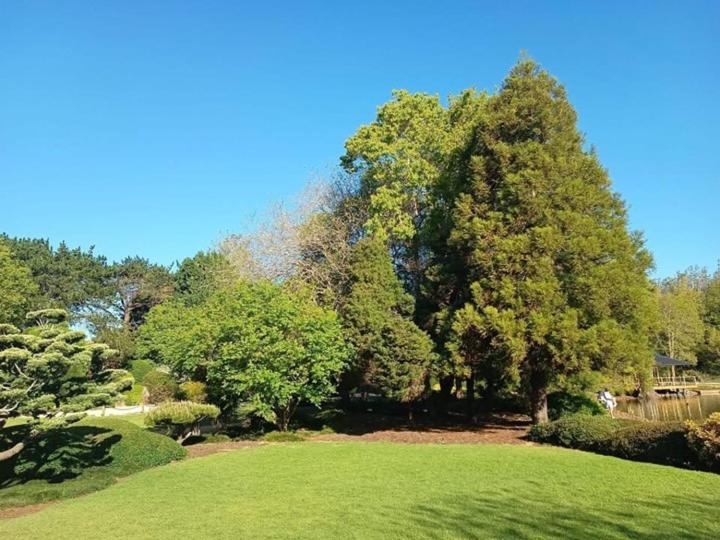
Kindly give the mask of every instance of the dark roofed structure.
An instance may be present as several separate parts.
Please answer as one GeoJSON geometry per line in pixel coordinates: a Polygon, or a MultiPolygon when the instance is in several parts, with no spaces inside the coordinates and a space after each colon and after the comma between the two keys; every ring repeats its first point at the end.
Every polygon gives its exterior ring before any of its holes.
{"type": "Polygon", "coordinates": [[[689,367],[693,365],[685,361],[680,360],[656,353],[655,356],[655,366],[659,368],[672,367],[689,367]]]}

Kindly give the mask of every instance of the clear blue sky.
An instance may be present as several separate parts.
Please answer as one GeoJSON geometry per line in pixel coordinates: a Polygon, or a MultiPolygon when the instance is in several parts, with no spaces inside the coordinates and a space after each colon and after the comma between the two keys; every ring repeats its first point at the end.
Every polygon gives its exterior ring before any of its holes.
{"type": "Polygon", "coordinates": [[[468,87],[494,90],[523,49],[553,73],[567,88],[589,142],[594,145],[630,209],[631,227],[644,231],[661,277],[696,263],[714,268],[720,256],[720,156],[718,130],[720,123],[720,2],[535,2],[243,2],[183,1],[45,2],[0,0],[0,230],[12,235],[42,237],[95,249],[113,260],[135,253],[166,264],[208,247],[228,232],[238,232],[271,201],[291,198],[311,177],[331,172],[343,150],[343,141],[360,125],[369,121],[395,87],[447,96],[468,87]]]}

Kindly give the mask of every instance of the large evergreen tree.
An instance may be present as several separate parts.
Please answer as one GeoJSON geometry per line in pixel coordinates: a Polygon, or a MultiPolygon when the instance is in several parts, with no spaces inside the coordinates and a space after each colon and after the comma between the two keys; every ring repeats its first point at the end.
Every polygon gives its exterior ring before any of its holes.
{"type": "Polygon", "coordinates": [[[652,262],[639,237],[628,232],[624,203],[611,190],[607,174],[592,151],[586,151],[576,125],[576,115],[561,85],[532,61],[522,60],[513,68],[497,95],[491,98],[466,147],[458,152],[464,164],[451,171],[454,207],[446,237],[450,255],[439,256],[438,281],[451,281],[468,296],[461,308],[449,304],[450,313],[445,317],[449,348],[476,369],[500,374],[505,379],[515,379],[528,399],[534,422],[547,420],[546,397],[549,388],[567,376],[589,370],[620,372],[646,372],[652,360],[649,325],[654,314],[651,288],[646,273],[652,262]]]}
{"type": "Polygon", "coordinates": [[[412,296],[405,292],[403,285],[396,275],[385,243],[377,237],[361,240],[354,246],[349,267],[348,295],[340,311],[348,337],[355,349],[355,359],[343,380],[344,389],[362,384],[369,385],[390,398],[410,404],[425,393],[427,380],[435,358],[432,341],[412,320],[414,303],[412,296]]]}
{"type": "Polygon", "coordinates": [[[33,279],[29,268],[13,257],[11,251],[0,238],[0,321],[13,324],[19,324],[23,321],[24,315],[37,301],[40,295],[40,291],[33,279]]]}

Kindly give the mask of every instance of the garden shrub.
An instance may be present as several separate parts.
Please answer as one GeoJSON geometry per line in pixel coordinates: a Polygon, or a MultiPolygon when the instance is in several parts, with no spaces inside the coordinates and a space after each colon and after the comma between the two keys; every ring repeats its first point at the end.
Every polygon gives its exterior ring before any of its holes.
{"type": "Polygon", "coordinates": [[[157,364],[151,360],[143,359],[138,359],[130,362],[130,371],[134,378],[137,383],[142,383],[145,376],[149,373],[153,371],[157,368],[157,364]]]}
{"type": "Polygon", "coordinates": [[[147,388],[150,402],[156,404],[165,402],[176,398],[179,392],[179,386],[175,379],[171,374],[158,370],[154,370],[145,375],[143,381],[143,385],[147,388]]]}
{"type": "Polygon", "coordinates": [[[197,381],[188,381],[180,384],[180,392],[183,399],[198,403],[205,403],[207,398],[207,391],[206,386],[204,383],[197,381]]]}
{"type": "Polygon", "coordinates": [[[567,415],[553,422],[533,425],[528,436],[533,440],[561,446],[588,450],[593,449],[598,445],[598,441],[608,438],[617,428],[616,421],[608,416],[591,416],[584,414],[577,414],[573,415],[567,415]]]}
{"type": "Polygon", "coordinates": [[[572,414],[582,414],[594,416],[606,415],[607,411],[597,400],[585,394],[565,392],[565,390],[548,394],[548,412],[550,420],[556,420],[564,416],[572,414]]]}
{"type": "MultiPolygon", "coordinates": [[[[29,504],[84,493],[105,487],[118,478],[146,469],[181,459],[185,456],[185,449],[172,439],[149,431],[118,417],[92,417],[88,416],[71,425],[49,430],[33,441],[19,455],[0,464],[0,485],[9,505],[29,504]],[[22,485],[32,481],[38,488],[21,490],[22,485]]],[[[25,426],[21,425],[7,430],[20,439],[24,434],[25,426]]]]}
{"type": "Polygon", "coordinates": [[[181,443],[193,435],[199,435],[199,423],[206,419],[216,419],[220,413],[219,408],[213,405],[196,403],[188,401],[180,402],[166,402],[149,412],[145,417],[145,421],[148,426],[157,427],[181,443]]]}
{"type": "Polygon", "coordinates": [[[712,414],[701,424],[691,421],[686,422],[686,435],[689,446],[702,468],[716,472],[720,472],[720,411],[712,414]]]}
{"type": "Polygon", "coordinates": [[[126,406],[138,405],[142,402],[143,386],[137,382],[133,384],[131,389],[123,395],[123,400],[126,406]]]}
{"type": "Polygon", "coordinates": [[[650,422],[612,419],[608,416],[590,416],[586,414],[576,414],[563,417],[553,422],[532,426],[528,437],[536,441],[633,460],[688,467],[696,466],[697,462],[690,451],[682,424],[675,422],[650,422]]]}
{"type": "Polygon", "coordinates": [[[635,422],[624,427],[619,427],[609,438],[599,441],[596,450],[597,452],[631,460],[649,462],[684,467],[692,465],[694,460],[689,448],[685,435],[685,431],[681,422],[635,422]]]}
{"type": "Polygon", "coordinates": [[[304,437],[300,434],[292,431],[273,431],[264,435],[261,439],[267,442],[299,442],[304,441],[304,437]]]}

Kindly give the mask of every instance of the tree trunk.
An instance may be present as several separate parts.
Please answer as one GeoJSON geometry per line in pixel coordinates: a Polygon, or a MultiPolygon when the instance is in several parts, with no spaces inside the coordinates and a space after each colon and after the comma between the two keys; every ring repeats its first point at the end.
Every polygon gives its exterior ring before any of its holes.
{"type": "Polygon", "coordinates": [[[1,452],[0,453],[0,462],[11,458],[20,453],[25,447],[27,441],[21,441],[10,448],[1,452]]]}
{"type": "Polygon", "coordinates": [[[535,372],[531,375],[530,386],[530,402],[531,416],[533,424],[548,422],[547,397],[547,376],[541,372],[535,372]]]}
{"type": "Polygon", "coordinates": [[[470,376],[466,380],[466,412],[468,419],[472,421],[474,416],[474,412],[475,388],[475,382],[474,373],[472,370],[470,376]]]}
{"type": "Polygon", "coordinates": [[[436,401],[436,414],[439,416],[447,416],[448,412],[449,402],[454,380],[455,379],[451,376],[440,378],[440,391],[436,401]]]}

